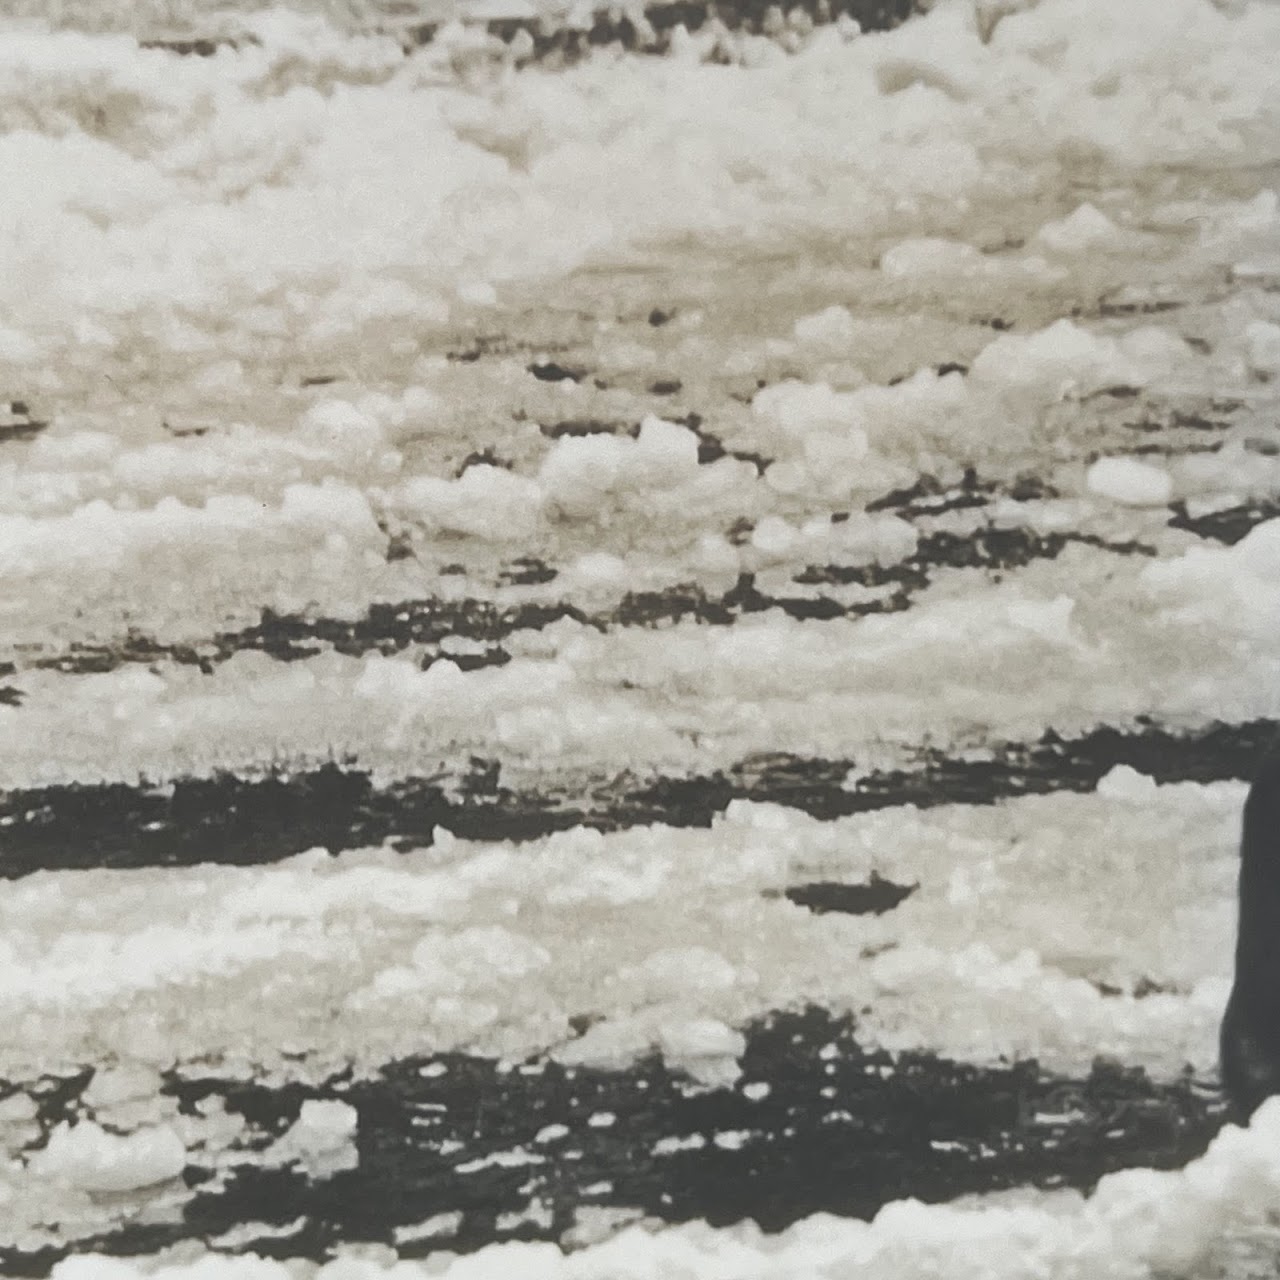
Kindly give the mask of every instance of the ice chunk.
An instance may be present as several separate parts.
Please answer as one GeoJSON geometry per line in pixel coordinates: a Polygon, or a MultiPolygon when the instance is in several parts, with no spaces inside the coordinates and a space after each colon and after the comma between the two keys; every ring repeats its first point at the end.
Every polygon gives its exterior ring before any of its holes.
{"type": "Polygon", "coordinates": [[[653,474],[654,478],[669,476],[673,478],[696,467],[698,456],[698,436],[686,427],[650,415],[642,421],[636,444],[637,457],[653,474]]]}
{"type": "Polygon", "coordinates": [[[393,1238],[397,1246],[441,1236],[451,1236],[459,1232],[463,1219],[462,1211],[451,1211],[430,1216],[417,1224],[395,1227],[393,1238]]]}
{"type": "Polygon", "coordinates": [[[606,551],[592,551],[579,557],[561,576],[575,586],[587,589],[614,589],[625,590],[628,583],[628,564],[618,556],[606,551]]]}
{"type": "Polygon", "coordinates": [[[996,390],[1041,387],[1062,393],[1072,389],[1091,390],[1109,381],[1124,382],[1129,371],[1113,340],[1096,336],[1068,319],[1061,319],[1047,328],[1025,336],[1013,334],[1001,336],[982,350],[971,365],[971,378],[996,390]]]}
{"type": "Polygon", "coordinates": [[[1249,367],[1256,373],[1272,376],[1280,374],[1280,325],[1266,321],[1256,321],[1248,326],[1245,335],[1249,367]]]}
{"type": "Polygon", "coordinates": [[[407,481],[396,492],[397,504],[405,514],[421,518],[431,526],[446,532],[466,534],[491,541],[520,541],[530,538],[538,526],[541,515],[542,493],[538,483],[499,467],[480,464],[468,467],[456,481],[424,475],[407,481]]]}
{"type": "Polygon", "coordinates": [[[581,437],[567,436],[557,441],[544,458],[538,477],[550,505],[568,517],[586,517],[597,509],[603,495],[615,487],[633,447],[631,442],[606,435],[590,435],[581,437]]]}
{"type": "Polygon", "coordinates": [[[82,1095],[82,1100],[88,1105],[97,1109],[109,1107],[121,1103],[154,1098],[160,1092],[161,1080],[152,1070],[141,1066],[103,1068],[96,1072],[82,1095]]]}
{"type": "Polygon", "coordinates": [[[733,966],[720,954],[707,948],[695,946],[684,948],[671,948],[656,952],[641,966],[641,974],[655,984],[655,989],[662,994],[678,994],[682,992],[726,990],[733,986],[738,976],[733,966]]]}
{"type": "Polygon", "coordinates": [[[303,1102],[298,1119],[264,1154],[264,1162],[270,1165],[297,1164],[313,1179],[331,1176],[335,1173],[356,1167],[358,1163],[358,1153],[354,1145],[358,1127],[358,1113],[354,1107],[339,1100],[310,1099],[303,1102]]]}
{"type": "Polygon", "coordinates": [[[1096,789],[1097,793],[1104,798],[1131,802],[1137,804],[1146,804],[1151,802],[1158,787],[1154,779],[1126,765],[1116,765],[1098,781],[1096,789]]]}
{"type": "Polygon", "coordinates": [[[800,538],[797,530],[784,518],[774,515],[770,515],[761,520],[751,534],[751,546],[768,557],[784,557],[800,538]]]}
{"type": "Polygon", "coordinates": [[[661,1034],[661,1045],[668,1058],[684,1062],[694,1059],[709,1059],[722,1057],[737,1058],[745,1051],[746,1041],[742,1034],[716,1019],[694,1018],[672,1024],[663,1028],[661,1034]]]}
{"type": "Polygon", "coordinates": [[[381,450],[385,443],[381,430],[373,416],[342,400],[321,400],[305,412],[299,423],[299,437],[325,449],[338,457],[366,460],[381,450]]]}
{"type": "Polygon", "coordinates": [[[186,1149],[178,1135],[168,1126],[147,1127],[126,1135],[111,1134],[92,1121],[83,1121],[73,1126],[65,1122],[54,1129],[44,1150],[32,1157],[32,1165],[41,1175],[56,1179],[87,1192],[124,1192],[152,1186],[176,1178],[186,1165],[186,1149]]]}
{"type": "Polygon", "coordinates": [[[852,437],[860,437],[865,452],[866,436],[860,431],[861,417],[856,393],[837,393],[826,383],[812,384],[789,380],[760,390],[753,400],[752,409],[757,416],[782,428],[784,432],[797,435],[812,431],[837,431],[852,437]]]}
{"type": "Polygon", "coordinates": [[[1129,506],[1158,506],[1168,504],[1172,494],[1172,479],[1167,470],[1129,457],[1105,457],[1095,462],[1087,471],[1086,484],[1091,492],[1129,506]]]}
{"type": "Polygon", "coordinates": [[[796,341],[805,346],[833,349],[846,349],[852,344],[855,334],[855,325],[850,311],[845,306],[833,305],[819,312],[802,317],[795,322],[794,333],[796,341]]]}
{"type": "Polygon", "coordinates": [[[1255,527],[1246,537],[1232,547],[1193,546],[1177,559],[1155,560],[1142,570],[1140,582],[1156,595],[1165,597],[1185,616],[1219,624],[1229,617],[1234,632],[1266,640],[1271,638],[1280,619],[1280,602],[1273,587],[1280,573],[1280,520],[1269,520],[1255,527]]]}
{"type": "Polygon", "coordinates": [[[880,268],[885,275],[895,279],[943,274],[971,275],[982,271],[986,261],[980,250],[968,243],[938,238],[920,238],[903,241],[887,250],[881,257],[880,268]]]}
{"type": "Polygon", "coordinates": [[[1064,595],[1048,601],[1024,599],[1014,600],[1006,606],[1006,616],[1013,626],[1039,637],[1053,644],[1071,643],[1071,620],[1075,605],[1075,599],[1064,595]]]}
{"type": "Polygon", "coordinates": [[[28,333],[13,328],[0,326],[0,362],[15,364],[33,364],[40,360],[44,354],[43,346],[28,333]]]}
{"type": "Polygon", "coordinates": [[[1091,203],[1085,202],[1065,218],[1044,224],[1036,234],[1035,239],[1039,244],[1053,252],[1064,254],[1080,253],[1115,240],[1119,232],[1114,223],[1091,203]]]}

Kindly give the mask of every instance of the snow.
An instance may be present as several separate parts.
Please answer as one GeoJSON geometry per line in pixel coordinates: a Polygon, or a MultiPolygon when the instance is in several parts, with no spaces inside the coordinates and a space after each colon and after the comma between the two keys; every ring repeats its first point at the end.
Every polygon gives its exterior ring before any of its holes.
{"type": "Polygon", "coordinates": [[[834,305],[811,315],[799,318],[794,325],[794,337],[802,344],[841,350],[852,346],[856,333],[856,329],[852,315],[845,306],[834,305]]]}
{"type": "Polygon", "coordinates": [[[890,248],[881,258],[880,269],[891,277],[903,277],[917,275],[957,273],[966,274],[982,270],[983,256],[977,248],[967,243],[936,238],[925,238],[905,241],[890,248]]]}
{"type": "Polygon", "coordinates": [[[1132,506],[1164,506],[1169,502],[1173,489],[1172,479],[1165,469],[1130,458],[1110,457],[1099,459],[1089,468],[1086,479],[1088,489],[1092,492],[1120,503],[1132,506]]]}
{"type": "Polygon", "coordinates": [[[825,428],[842,433],[842,445],[856,460],[866,452],[867,444],[865,433],[857,429],[858,400],[855,393],[836,393],[826,384],[813,385],[786,382],[760,391],[753,401],[753,411],[791,435],[825,428]]]}
{"type": "MultiPolygon", "coordinates": [[[[328,652],[281,667],[262,654],[242,653],[206,674],[177,664],[68,677],[45,671],[24,675],[23,734],[6,743],[5,772],[11,786],[68,777],[167,777],[178,759],[251,767],[279,756],[314,762],[350,754],[395,776],[499,745],[509,768],[533,767],[551,757],[565,767],[700,769],[727,766],[758,750],[857,758],[886,742],[918,742],[928,731],[962,740],[976,722],[995,738],[1037,737],[1048,724],[1069,734],[1148,712],[1153,702],[1175,723],[1276,714],[1275,555],[1280,523],[1264,522],[1233,548],[1170,542],[1165,557],[1122,559],[1094,547],[1068,548],[1056,560],[1033,563],[1009,581],[974,583],[960,571],[939,571],[939,586],[908,611],[813,625],[769,610],[716,629],[684,621],[659,631],[631,628],[603,631],[569,619],[504,640],[511,662],[464,673],[450,660],[418,670],[413,648],[402,656],[346,657],[328,652]],[[789,671],[787,695],[778,692],[778,670],[789,671]],[[108,739],[98,727],[107,719],[118,726],[108,739]],[[694,725],[706,736],[696,744],[687,735],[694,725]]],[[[778,555],[783,529],[770,524],[754,556],[778,555]]],[[[254,585],[269,578],[265,566],[248,563],[240,580],[254,585]]],[[[151,560],[177,561],[182,544],[172,543],[151,560]]],[[[272,582],[267,599],[287,596],[288,579],[272,582]]],[[[182,580],[167,584],[176,608],[182,598],[182,580]]],[[[88,593],[93,562],[85,559],[83,580],[88,593]]]]}
{"type": "Polygon", "coordinates": [[[47,1146],[33,1158],[31,1165],[37,1177],[60,1180],[78,1189],[91,1192],[123,1192],[151,1186],[177,1178],[186,1164],[186,1149],[180,1137],[169,1126],[146,1127],[125,1135],[111,1134],[92,1121],[82,1121],[73,1126],[61,1124],[51,1132],[47,1146]]]}
{"type": "Polygon", "coordinates": [[[156,1092],[159,1082],[155,1074],[142,1068],[137,1063],[96,1070],[89,1084],[81,1095],[82,1101],[96,1112],[117,1108],[124,1104],[152,1098],[156,1092]]]}
{"type": "Polygon", "coordinates": [[[1040,387],[1058,397],[1095,391],[1109,384],[1145,385],[1161,375],[1168,375],[1185,355],[1185,347],[1169,334],[1163,334],[1163,341],[1143,342],[1141,329],[1119,341],[1090,333],[1069,319],[1062,319],[1040,332],[1024,337],[1010,335],[998,338],[980,353],[971,370],[975,379],[996,389],[1014,391],[1040,387]]]}
{"type": "Polygon", "coordinates": [[[264,1163],[268,1165],[296,1165],[311,1179],[321,1179],[358,1165],[358,1155],[354,1143],[358,1125],[356,1109],[343,1102],[310,1099],[303,1102],[298,1119],[264,1154],[264,1163]]]}
{"type": "Polygon", "coordinates": [[[4,43],[12,112],[21,104],[32,125],[8,141],[23,187],[9,191],[9,302],[23,319],[13,338],[50,358],[71,350],[73,321],[98,325],[117,345],[176,355],[197,347],[205,364],[254,354],[217,328],[219,314],[263,307],[303,342],[321,348],[395,319],[440,323],[460,285],[562,269],[650,236],[711,227],[725,234],[775,224],[820,226],[832,213],[888,228],[905,200],[974,199],[1004,180],[1021,154],[1091,149],[1129,166],[1173,156],[1190,165],[1247,147],[1243,122],[1269,111],[1262,52],[1274,38],[1275,10],[1260,4],[1231,19],[1198,0],[1130,5],[1098,26],[1084,0],[1057,0],[1005,20],[989,46],[977,41],[966,4],[950,3],[886,38],[848,43],[819,31],[801,56],[748,71],[692,66],[678,60],[593,60],[558,77],[526,76],[503,83],[500,93],[440,91],[431,49],[404,61],[391,40],[341,38],[326,26],[279,13],[243,20],[261,44],[225,50],[215,59],[179,59],[114,38],[24,29],[4,43]],[[64,131],[76,91],[87,82],[121,101],[95,135],[64,131]],[[310,69],[310,79],[270,89],[272,71],[292,57],[310,69]],[[593,114],[570,115],[578,98],[598,96],[606,76],[611,90],[593,114]],[[701,129],[681,139],[677,128],[696,102],[701,129]],[[1053,46],[1060,31],[1091,33],[1053,46]],[[856,133],[836,126],[856,115],[856,133]]]}
{"type": "Polygon", "coordinates": [[[453,1236],[461,1224],[462,1216],[461,1211],[434,1215],[411,1227],[395,1229],[395,1243],[399,1245],[438,1236],[453,1236]]]}
{"type": "Polygon", "coordinates": [[[1107,799],[1125,800],[1135,805],[1148,805],[1156,796],[1158,787],[1153,779],[1128,766],[1120,765],[1113,768],[1098,782],[1096,790],[1098,795],[1107,799]]]}
{"type": "Polygon", "coordinates": [[[1036,240],[1052,253],[1075,254],[1101,250],[1113,245],[1119,233],[1115,223],[1091,203],[1085,202],[1067,217],[1045,223],[1036,233],[1036,240]]]}
{"type": "Polygon", "coordinates": [[[655,1046],[702,1079],[735,1080],[741,1025],[774,1009],[813,1002],[861,1014],[860,1036],[894,1050],[931,1048],[956,1058],[992,1063],[1002,1056],[1038,1056],[1050,1069],[1085,1070],[1100,1051],[1171,1077],[1187,1062],[1208,1071],[1216,1055],[1216,1022],[1228,989],[1240,784],[1152,786],[1118,771],[1093,794],[1019,798],[989,809],[890,810],[824,823],[783,807],[736,802],[708,831],[640,828],[608,835],[572,830],[516,847],[455,839],[447,849],[306,854],[264,870],[231,867],[44,873],[0,886],[0,1012],[13,1030],[5,1053],[14,1071],[110,1049],[128,1069],[93,1086],[105,1099],[143,1086],[129,1074],[183,1060],[247,1057],[269,1072],[284,1069],[280,1045],[308,1043],[317,1070],[356,1058],[370,1067],[428,1044],[513,1058],[549,1051],[569,1062],[622,1067],[655,1046]],[[811,914],[777,894],[796,878],[865,882],[873,874],[922,887],[894,911],[878,918],[811,914]],[[590,1011],[598,1020],[583,1037],[570,1037],[567,1018],[590,1011]],[[68,918],[68,904],[83,895],[93,914],[68,918]],[[1170,859],[1178,847],[1195,847],[1196,859],[1170,859]],[[863,951],[879,952],[871,962],[847,962],[863,951]],[[1135,996],[1145,981],[1162,993],[1135,996]],[[342,1008],[337,1026],[323,1011],[342,1008]]]}
{"type": "MultiPolygon", "coordinates": [[[[928,746],[950,755],[1148,717],[1177,729],[1280,715],[1280,520],[1219,546],[1170,521],[1175,497],[1195,517],[1275,497],[1280,148],[1273,88],[1280,7],[1187,0],[950,0],[884,37],[769,17],[776,38],[725,37],[729,66],[700,60],[714,36],[687,36],[668,59],[599,50],[570,68],[524,68],[472,26],[406,56],[389,5],[308,3],[305,10],[5,1],[0,55],[0,424],[1,786],[175,777],[350,759],[385,782],[499,757],[504,787],[587,789],[616,777],[701,776],[779,751],[850,763],[851,778],[928,746]],[[211,641],[279,614],[361,623],[373,606],[472,602],[494,617],[563,606],[561,620],[496,636],[505,665],[472,667],[488,638],[336,650],[320,639],[292,663],[211,641]],[[633,626],[612,617],[629,591],[725,597],[743,573],[781,601],[834,602],[852,615],[802,620],[780,607],[633,626]],[[927,562],[938,546],[999,532],[1088,536],[1011,568],[927,562]],[[867,506],[930,475],[955,485],[967,469],[995,490],[980,510],[924,495],[900,514],[867,506]],[[141,48],[128,34],[175,30],[238,37],[206,59],[141,48]],[[94,663],[127,635],[143,661],[94,663]],[[209,670],[163,651],[193,645],[209,670]]],[[[6,1217],[92,1233],[141,1212],[178,1212],[170,1187],[189,1158],[241,1140],[235,1115],[179,1115],[156,1084],[175,1063],[288,1079],[429,1050],[626,1067],[655,1048],[698,1080],[764,1099],[768,1085],[740,1079],[744,1025],[771,1010],[814,1003],[856,1016],[866,1045],[1083,1072],[1100,1052],[1166,1077],[1212,1072],[1233,924],[1240,784],[1165,786],[1120,766],[1095,791],[817,821],[794,809],[736,802],[707,829],[572,830],[515,845],[438,834],[430,848],[306,852],[273,866],[43,872],[0,883],[0,1076],[93,1065],[78,1113],[47,1133],[25,1093],[1,1103],[6,1217]],[[804,882],[865,883],[873,873],[919,889],[884,917],[810,914],[783,893],[804,882]]],[[[704,1276],[1209,1274],[1280,1206],[1275,1105],[1182,1172],[1117,1174],[1089,1197],[1028,1191],[947,1205],[892,1204],[871,1224],[813,1218],[782,1234],[582,1219],[578,1253],[522,1244],[398,1265],[394,1275],[704,1276]]],[[[323,1178],[357,1167],[358,1115],[342,1101],[310,1099],[261,1159],[323,1178]]],[[[303,1276],[312,1264],[197,1256],[62,1261],[58,1278],[303,1276]]],[[[390,1262],[353,1254],[318,1269],[335,1280],[393,1274],[390,1262]]],[[[397,1245],[453,1233],[458,1224],[427,1207],[397,1245]]],[[[554,1125],[528,1150],[491,1157],[518,1167],[554,1158],[554,1125]]],[[[671,1135],[659,1153],[707,1139],[671,1135]]]]}
{"type": "Polygon", "coordinates": [[[1280,606],[1269,587],[1280,568],[1280,521],[1271,520],[1257,526],[1233,547],[1220,549],[1191,548],[1180,558],[1150,565],[1143,571],[1143,582],[1157,600],[1175,601],[1180,618],[1202,625],[1206,619],[1222,616],[1223,609],[1231,609],[1240,619],[1242,637],[1254,634],[1261,636],[1275,623],[1280,606]]]}
{"type": "Polygon", "coordinates": [[[448,534],[464,534],[479,538],[523,542],[529,539],[537,525],[543,500],[542,491],[535,482],[486,464],[470,467],[455,481],[426,476],[417,477],[405,483],[393,497],[394,508],[399,514],[419,519],[428,531],[448,534]]]}
{"type": "Polygon", "coordinates": [[[716,1230],[702,1223],[655,1229],[644,1224],[628,1227],[582,1251],[567,1254],[549,1244],[498,1244],[466,1257],[389,1264],[352,1255],[300,1273],[294,1264],[247,1257],[142,1264],[94,1255],[66,1259],[54,1268],[54,1280],[132,1280],[145,1275],[164,1280],[288,1280],[299,1273],[328,1280],[372,1280],[444,1276],[456,1280],[515,1274],[546,1280],[610,1278],[733,1276],[739,1280],[770,1280],[782,1276],[821,1280],[854,1270],[877,1280],[905,1280],[942,1274],[1001,1280],[1035,1274],[1110,1277],[1186,1273],[1221,1260],[1224,1239],[1258,1234],[1261,1258],[1276,1241],[1267,1221],[1280,1205],[1280,1105],[1271,1101],[1248,1129],[1226,1128],[1203,1157],[1179,1171],[1132,1170],[1106,1176],[1090,1197],[1065,1192],[976,1197],[953,1205],[929,1206],[910,1200],[890,1204],[870,1224],[817,1215],[771,1238],[751,1225],[716,1230]]]}
{"type": "Polygon", "coordinates": [[[1246,331],[1249,364],[1251,369],[1260,375],[1273,376],[1280,372],[1280,325],[1266,321],[1255,321],[1250,323],[1246,331]]]}

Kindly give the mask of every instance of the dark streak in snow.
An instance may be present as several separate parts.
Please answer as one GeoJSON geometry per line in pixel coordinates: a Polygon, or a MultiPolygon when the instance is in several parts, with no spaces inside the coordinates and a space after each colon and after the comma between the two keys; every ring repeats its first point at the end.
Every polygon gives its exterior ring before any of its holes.
{"type": "MultiPolygon", "coordinates": [[[[102,673],[129,663],[150,663],[166,660],[211,671],[213,666],[243,651],[257,651],[283,662],[302,660],[330,650],[350,656],[399,653],[415,644],[435,649],[450,636],[494,644],[520,630],[540,630],[564,618],[599,627],[604,625],[568,604],[525,604],[504,609],[485,601],[427,599],[373,604],[362,618],[352,621],[278,614],[266,608],[258,624],[238,631],[219,633],[203,643],[167,646],[135,631],[111,645],[75,645],[65,654],[37,659],[31,666],[72,674],[102,673]]],[[[546,581],[536,561],[524,559],[514,562],[508,580],[546,581]]],[[[445,655],[429,654],[431,660],[445,655]]]]}
{"type": "Polygon", "coordinates": [[[48,427],[49,421],[32,418],[27,402],[20,400],[11,400],[8,404],[7,412],[0,410],[0,417],[6,417],[8,421],[0,421],[0,445],[7,443],[24,443],[32,440],[48,427]]]}
{"type": "Polygon", "coordinates": [[[551,382],[572,381],[576,383],[586,376],[586,371],[580,368],[564,366],[554,362],[535,362],[528,366],[528,372],[540,381],[551,382]]]}
{"type": "Polygon", "coordinates": [[[868,503],[865,510],[870,513],[891,510],[904,519],[938,515],[951,511],[985,506],[992,497],[1003,492],[1016,501],[1022,502],[1057,497],[1057,491],[1038,478],[1030,475],[1021,476],[1006,489],[996,482],[982,480],[973,467],[965,469],[958,482],[947,484],[931,475],[922,475],[911,487],[893,491],[868,503]]]}
{"type": "MultiPolygon", "coordinates": [[[[905,592],[917,592],[929,584],[931,572],[941,568],[999,570],[1021,567],[1037,559],[1056,559],[1072,542],[1122,555],[1155,556],[1155,548],[1137,541],[1112,542],[1095,535],[1053,532],[1041,535],[1022,527],[986,526],[962,535],[940,529],[920,537],[915,553],[894,565],[810,566],[795,579],[800,583],[857,584],[868,587],[896,584],[905,592]]],[[[909,604],[909,598],[901,600],[901,608],[909,604]]]]}
{"type": "Polygon", "coordinates": [[[192,56],[206,58],[215,56],[221,48],[237,49],[244,45],[256,45],[260,43],[255,37],[248,36],[235,39],[226,37],[182,39],[182,38],[139,40],[139,48],[160,50],[186,57],[192,56]]]}
{"type": "Polygon", "coordinates": [[[563,437],[582,437],[598,434],[625,434],[632,431],[630,424],[596,419],[571,419],[540,425],[541,433],[551,439],[559,439],[563,437]]]}
{"type": "MultiPolygon", "coordinates": [[[[707,28],[727,33],[775,34],[770,10],[778,8],[773,0],[674,0],[645,6],[641,21],[618,8],[594,10],[587,25],[573,27],[553,18],[499,18],[484,23],[485,30],[499,47],[515,48],[518,64],[571,63],[586,56],[594,49],[617,44],[628,52],[657,55],[670,51],[674,31],[680,26],[692,34],[707,28]]],[[[857,21],[863,30],[885,30],[901,24],[922,8],[915,0],[799,0],[786,6],[787,12],[801,14],[805,22],[820,26],[847,15],[857,21]]],[[[432,22],[407,27],[399,34],[407,50],[434,43],[441,26],[432,22]]],[[[728,61],[728,51],[721,51],[720,58],[728,61]]]]}
{"type": "MultiPolygon", "coordinates": [[[[986,526],[963,535],[941,530],[922,536],[913,554],[896,563],[810,566],[794,578],[799,586],[832,585],[886,589],[881,597],[849,603],[823,595],[772,596],[759,590],[753,575],[743,574],[734,587],[718,598],[689,583],[659,591],[628,593],[613,611],[589,615],[567,603],[531,603],[502,607],[479,599],[445,600],[434,598],[375,604],[356,621],[279,614],[265,609],[258,624],[192,644],[165,644],[136,631],[108,644],[75,644],[61,654],[27,658],[24,666],[70,674],[103,673],[131,663],[149,664],[161,661],[198,666],[207,673],[239,652],[257,651],[283,662],[302,660],[332,650],[347,656],[400,653],[411,646],[424,646],[423,668],[445,657],[468,669],[504,663],[511,657],[499,644],[518,631],[537,631],[565,618],[603,632],[617,627],[666,625],[687,620],[707,625],[731,625],[742,616],[777,609],[796,620],[829,620],[903,611],[941,569],[1009,570],[1039,559],[1055,559],[1073,542],[1121,555],[1155,555],[1154,548],[1139,542],[1110,542],[1095,535],[1034,532],[1021,527],[986,526]],[[449,637],[488,645],[487,653],[463,658],[443,652],[440,646],[449,637]]],[[[522,558],[498,575],[503,582],[530,585],[552,581],[557,572],[534,558],[522,558]]],[[[395,542],[390,555],[412,555],[411,547],[395,542]]],[[[498,463],[491,455],[474,455],[468,463],[498,463]]]]}
{"type": "Polygon", "coordinates": [[[484,465],[492,468],[511,469],[511,463],[499,457],[490,446],[482,450],[470,452],[455,469],[453,478],[458,478],[473,467],[484,465]]]}
{"type": "Polygon", "coordinates": [[[873,872],[868,883],[817,882],[788,888],[784,894],[788,900],[817,914],[835,913],[880,915],[894,909],[918,889],[918,884],[902,885],[886,879],[873,872]]]}
{"type": "Polygon", "coordinates": [[[1172,505],[1173,515],[1168,522],[1171,527],[1187,530],[1203,538],[1212,539],[1226,545],[1233,545],[1241,540],[1258,525],[1280,516],[1280,501],[1260,499],[1249,503],[1228,507],[1193,517],[1189,515],[1186,503],[1179,501],[1172,505]]]}
{"type": "Polygon", "coordinates": [[[558,571],[536,557],[521,557],[514,561],[512,565],[499,571],[499,580],[510,585],[541,585],[554,580],[558,575],[558,571]]]}
{"type": "MultiPolygon", "coordinates": [[[[653,55],[668,53],[677,26],[693,34],[705,27],[728,33],[774,34],[770,10],[776,8],[775,0],[673,0],[644,7],[642,19],[615,6],[595,9],[586,25],[569,25],[562,16],[547,15],[534,18],[495,18],[480,22],[461,17],[465,26],[482,28],[498,48],[515,50],[517,64],[570,63],[585,57],[594,49],[617,44],[629,52],[653,55]]],[[[823,26],[848,15],[865,31],[885,30],[901,24],[923,8],[916,0],[796,0],[786,6],[787,14],[803,15],[802,22],[823,26]]],[[[139,48],[165,51],[178,56],[212,57],[222,49],[258,44],[256,37],[210,38],[163,37],[139,40],[139,48]]],[[[437,22],[418,22],[394,29],[406,53],[434,43],[442,25],[437,22]]],[[[669,314],[654,310],[649,323],[659,325],[671,318],[669,314]]]]}
{"type": "MultiPolygon", "coordinates": [[[[1181,309],[1188,305],[1185,301],[1173,300],[1149,300],[1128,302],[1110,301],[1103,299],[1098,304],[1096,314],[1104,318],[1130,317],[1137,315],[1164,314],[1181,309]]],[[[1086,314],[1082,308],[1075,308],[1073,314],[1086,314]]]]}
{"type": "Polygon", "coordinates": [[[499,762],[481,759],[432,778],[408,778],[380,788],[359,768],[330,765],[307,771],[246,778],[220,772],[211,777],[178,779],[163,786],[99,782],[0,792],[0,878],[15,878],[41,870],[102,867],[174,866],[210,862],[249,866],[268,863],[317,846],[335,851],[390,842],[400,848],[429,846],[438,825],[467,840],[527,840],[580,825],[606,831],[647,824],[704,828],[735,799],[784,804],[824,820],[898,805],[989,804],[1018,795],[1089,791],[1115,765],[1128,765],[1160,782],[1247,779],[1280,727],[1270,719],[1178,732],[1143,723],[1130,728],[1100,727],[1078,738],[1064,739],[1050,729],[1037,742],[992,744],[984,759],[953,759],[937,748],[921,748],[902,769],[858,773],[855,762],[779,755],[752,758],[709,775],[616,778],[569,788],[549,778],[538,790],[504,787],[499,762]]]}
{"type": "Polygon", "coordinates": [[[138,1253],[196,1237],[208,1242],[247,1223],[265,1223],[260,1239],[243,1230],[233,1251],[323,1259],[342,1243],[396,1243],[396,1232],[440,1214],[458,1214],[457,1226],[429,1239],[401,1239],[401,1256],[420,1256],[442,1248],[470,1252],[502,1239],[559,1240],[572,1229],[580,1206],[609,1207],[668,1222],[704,1219],[718,1227],[751,1218],[772,1233],[818,1211],[869,1218],[891,1200],[911,1196],[929,1203],[1016,1186],[1091,1188],[1105,1173],[1132,1166],[1174,1168],[1201,1154],[1225,1118],[1222,1100],[1185,1079],[1156,1085],[1140,1071],[1099,1063],[1084,1080],[1053,1077],[1031,1062],[988,1068],[959,1064],[922,1053],[894,1057],[860,1048],[852,1021],[812,1007],[801,1013],[777,1013],[748,1027],[740,1081],[732,1087],[702,1088],[655,1054],[624,1071],[567,1068],[545,1060],[508,1065],[457,1054],[392,1063],[373,1079],[353,1080],[347,1072],[318,1085],[271,1086],[171,1073],[163,1089],[186,1111],[213,1097],[268,1136],[285,1130],[308,1098],[339,1099],[357,1110],[358,1167],[313,1181],[296,1167],[268,1170],[247,1157],[223,1180],[189,1169],[194,1193],[180,1222],[75,1241],[37,1255],[0,1251],[6,1274],[43,1275],[66,1252],[138,1253]],[[521,1164],[494,1160],[515,1151],[537,1159],[521,1164]],[[304,1220],[282,1240],[279,1228],[304,1220]]]}

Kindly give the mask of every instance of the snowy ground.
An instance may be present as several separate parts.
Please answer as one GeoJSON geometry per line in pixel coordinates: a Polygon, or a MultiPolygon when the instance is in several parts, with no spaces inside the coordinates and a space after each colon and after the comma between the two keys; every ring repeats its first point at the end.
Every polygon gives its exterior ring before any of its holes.
{"type": "Polygon", "coordinates": [[[81,1277],[489,1276],[1251,1276],[1275,1272],[1280,1112],[1220,1134],[1214,1039],[1230,976],[1238,815],[1253,758],[1280,722],[1280,126],[1274,94],[1280,6],[1263,3],[946,0],[884,35],[818,8],[675,28],[668,14],[358,6],[314,12],[9,3],[0,55],[0,1007],[0,1268],[81,1277]],[[555,34],[620,31],[622,46],[555,34]]]}

